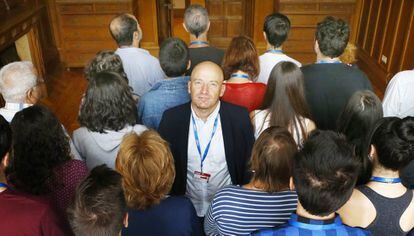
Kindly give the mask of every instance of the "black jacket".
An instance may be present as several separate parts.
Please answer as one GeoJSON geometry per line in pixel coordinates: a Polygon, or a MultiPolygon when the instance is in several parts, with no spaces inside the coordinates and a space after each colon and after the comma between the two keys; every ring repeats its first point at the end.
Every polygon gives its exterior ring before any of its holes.
{"type": "MultiPolygon", "coordinates": [[[[254,136],[248,113],[246,109],[226,102],[221,102],[219,113],[222,129],[225,152],[226,160],[231,179],[233,184],[244,184],[248,182],[250,177],[247,171],[247,164],[250,159],[251,152],[254,141],[254,136]]],[[[165,140],[169,142],[170,146],[175,162],[176,175],[172,189],[170,194],[177,195],[185,194],[186,190],[188,151],[188,139],[191,114],[191,107],[190,102],[182,105],[166,110],[163,115],[159,127],[159,133],[165,140]]]]}

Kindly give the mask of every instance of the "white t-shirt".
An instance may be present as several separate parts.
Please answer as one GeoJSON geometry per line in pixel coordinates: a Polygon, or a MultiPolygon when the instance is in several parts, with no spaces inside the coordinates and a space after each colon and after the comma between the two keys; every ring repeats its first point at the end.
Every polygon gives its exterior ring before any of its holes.
{"type": "Polygon", "coordinates": [[[299,67],[301,67],[301,63],[294,59],[282,53],[277,53],[267,52],[265,53],[259,57],[260,65],[260,71],[257,82],[259,82],[267,84],[268,79],[271,71],[276,64],[282,61],[289,61],[294,63],[299,67]]]}
{"type": "Polygon", "coordinates": [[[408,70],[397,73],[392,79],[388,85],[385,94],[383,101],[383,109],[385,117],[396,116],[402,118],[409,116],[414,116],[414,70],[408,70]]]}

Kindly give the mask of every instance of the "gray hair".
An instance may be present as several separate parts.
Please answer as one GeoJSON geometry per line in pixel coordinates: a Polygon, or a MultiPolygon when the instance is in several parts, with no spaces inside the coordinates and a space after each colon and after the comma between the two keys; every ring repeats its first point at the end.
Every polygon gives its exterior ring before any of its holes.
{"type": "Polygon", "coordinates": [[[193,4],[188,7],[185,11],[184,16],[184,23],[187,29],[190,33],[195,35],[197,37],[202,33],[206,31],[209,21],[208,13],[206,9],[202,6],[197,4],[193,4]]]}
{"type": "Polygon", "coordinates": [[[2,68],[0,71],[0,92],[6,102],[11,102],[24,103],[27,95],[26,92],[37,85],[37,77],[35,69],[31,61],[20,61],[16,62],[10,63],[2,68]]]}

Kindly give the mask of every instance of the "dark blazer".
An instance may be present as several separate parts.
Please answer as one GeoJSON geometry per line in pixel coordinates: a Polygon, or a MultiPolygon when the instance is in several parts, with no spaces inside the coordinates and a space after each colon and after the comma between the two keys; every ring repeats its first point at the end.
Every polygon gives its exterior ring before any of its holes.
{"type": "MultiPolygon", "coordinates": [[[[226,160],[231,179],[233,184],[244,184],[248,182],[250,177],[247,171],[247,164],[250,159],[251,152],[254,141],[254,136],[248,113],[245,108],[221,101],[221,105],[219,111],[224,143],[226,160]]],[[[175,162],[176,175],[172,189],[170,194],[177,195],[183,195],[186,191],[187,172],[188,150],[188,139],[191,114],[191,107],[190,102],[167,110],[163,114],[159,127],[159,133],[165,140],[169,142],[170,146],[175,162]]]]}

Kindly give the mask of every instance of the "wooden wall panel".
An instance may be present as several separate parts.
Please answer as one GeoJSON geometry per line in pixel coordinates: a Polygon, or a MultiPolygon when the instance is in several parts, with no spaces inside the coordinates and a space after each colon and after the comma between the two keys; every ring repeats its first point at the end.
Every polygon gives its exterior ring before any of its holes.
{"type": "Polygon", "coordinates": [[[357,46],[359,49],[359,65],[369,76],[374,86],[380,94],[384,92],[387,84],[394,74],[402,70],[414,68],[413,51],[413,26],[414,28],[413,18],[414,2],[411,0],[360,0],[362,3],[362,8],[357,39],[357,46]]]}
{"type": "Polygon", "coordinates": [[[157,10],[156,1],[140,0],[136,0],[138,11],[136,15],[140,24],[141,28],[143,32],[143,38],[140,46],[145,49],[149,50],[152,55],[158,57],[159,47],[158,41],[157,10]]]}

